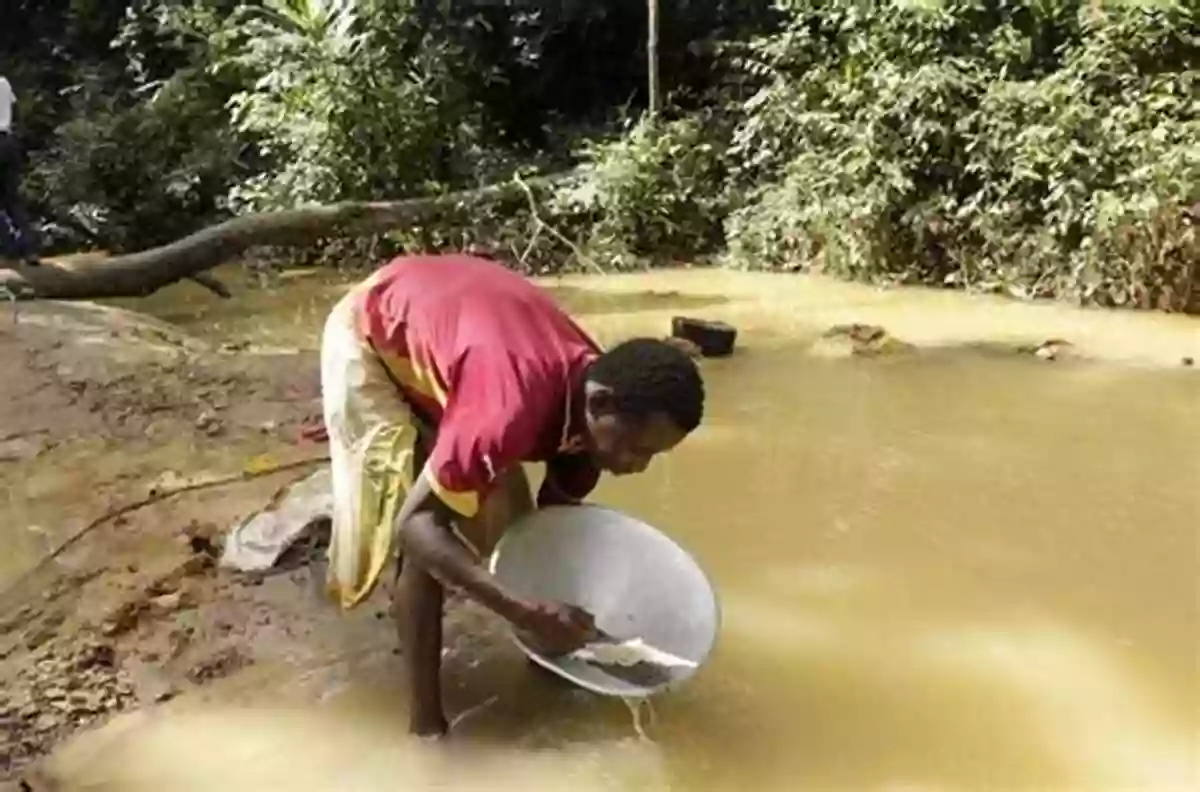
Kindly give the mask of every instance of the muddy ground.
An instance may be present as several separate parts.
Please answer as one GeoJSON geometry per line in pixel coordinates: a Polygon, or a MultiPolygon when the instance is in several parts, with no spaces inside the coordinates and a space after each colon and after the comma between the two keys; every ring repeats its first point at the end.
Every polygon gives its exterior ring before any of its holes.
{"type": "Polygon", "coordinates": [[[384,606],[373,604],[345,617],[320,600],[320,587],[303,562],[266,578],[251,579],[216,569],[220,540],[229,526],[266,505],[278,490],[314,469],[326,447],[304,439],[302,429],[320,415],[317,358],[311,353],[258,354],[246,349],[213,349],[135,316],[109,313],[91,307],[43,305],[6,309],[0,317],[0,480],[8,496],[3,541],[19,550],[0,570],[0,779],[10,781],[64,738],[121,710],[164,700],[265,660],[301,660],[308,637],[335,621],[338,631],[391,631],[380,619],[384,606]],[[52,560],[40,562],[73,536],[80,537],[52,560]],[[148,501],[145,505],[105,519],[123,507],[148,501]]]}
{"type": "MultiPolygon", "coordinates": [[[[258,665],[289,665],[300,671],[329,656],[331,644],[399,653],[386,609],[389,594],[385,587],[363,608],[343,615],[323,597],[322,566],[307,564],[303,547],[269,576],[253,578],[217,568],[222,539],[230,527],[269,504],[277,493],[322,464],[327,448],[306,438],[320,416],[318,359],[312,351],[215,347],[147,317],[88,304],[29,304],[0,317],[0,483],[10,492],[3,537],[22,539],[15,563],[0,572],[0,782],[37,777],[36,762],[74,734],[125,710],[161,703],[258,665]]],[[[878,353],[883,330],[872,327],[865,340],[836,328],[827,335],[841,355],[878,353]]]]}

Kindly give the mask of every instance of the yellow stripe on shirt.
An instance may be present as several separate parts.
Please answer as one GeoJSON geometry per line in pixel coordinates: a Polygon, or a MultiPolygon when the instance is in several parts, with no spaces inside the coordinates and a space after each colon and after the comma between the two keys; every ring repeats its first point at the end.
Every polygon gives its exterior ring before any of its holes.
{"type": "Polygon", "coordinates": [[[432,400],[444,408],[447,402],[447,394],[434,369],[409,358],[382,350],[376,350],[376,354],[397,382],[416,393],[432,400]]]}
{"type": "Polygon", "coordinates": [[[473,491],[456,491],[450,490],[440,483],[433,474],[429,472],[428,477],[431,488],[438,497],[452,510],[463,517],[468,518],[474,517],[479,512],[479,494],[473,491]]]}

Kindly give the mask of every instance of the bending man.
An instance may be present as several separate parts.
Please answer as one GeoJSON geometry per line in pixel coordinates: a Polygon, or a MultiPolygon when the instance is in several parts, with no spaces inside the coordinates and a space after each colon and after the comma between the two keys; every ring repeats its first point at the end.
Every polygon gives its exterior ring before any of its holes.
{"type": "Polygon", "coordinates": [[[13,128],[13,112],[16,98],[10,83],[4,76],[0,76],[0,258],[11,256],[31,266],[39,264],[37,240],[21,196],[22,153],[13,128]]]}
{"type": "Polygon", "coordinates": [[[397,556],[398,576],[393,608],[402,641],[411,701],[410,731],[422,735],[442,735],[447,729],[440,688],[444,585],[459,589],[513,624],[548,651],[569,652],[598,636],[590,615],[568,604],[526,601],[505,590],[481,564],[509,523],[535,507],[521,462],[545,462],[546,475],[535,505],[576,504],[592,491],[602,470],[618,475],[643,472],[655,456],[675,448],[701,421],[705,391],[697,368],[686,352],[666,341],[634,338],[604,353],[547,293],[523,277],[485,259],[455,255],[397,258],[355,288],[333,309],[323,333],[321,361],[325,421],[330,440],[335,507],[330,555],[330,588],[346,609],[368,597],[391,557],[397,556]]]}

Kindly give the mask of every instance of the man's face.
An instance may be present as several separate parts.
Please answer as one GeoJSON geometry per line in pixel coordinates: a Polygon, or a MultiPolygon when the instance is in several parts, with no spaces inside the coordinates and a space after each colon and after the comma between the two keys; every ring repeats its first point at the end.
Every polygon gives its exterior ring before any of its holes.
{"type": "Polygon", "coordinates": [[[612,401],[610,392],[602,386],[589,383],[587,409],[588,449],[594,460],[601,469],[616,475],[624,475],[643,472],[657,454],[669,451],[679,444],[686,435],[665,413],[655,413],[643,418],[636,418],[618,413],[612,401]]]}

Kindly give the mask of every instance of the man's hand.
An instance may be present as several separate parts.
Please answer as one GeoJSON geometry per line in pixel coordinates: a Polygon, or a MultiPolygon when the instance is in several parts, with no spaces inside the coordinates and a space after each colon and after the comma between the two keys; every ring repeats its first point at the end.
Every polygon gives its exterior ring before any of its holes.
{"type": "Polygon", "coordinates": [[[534,650],[549,656],[563,655],[576,650],[589,643],[600,639],[603,635],[596,627],[594,617],[584,609],[571,605],[552,603],[535,603],[522,606],[511,620],[517,629],[526,634],[534,650]]]}

